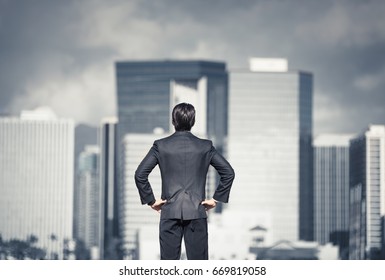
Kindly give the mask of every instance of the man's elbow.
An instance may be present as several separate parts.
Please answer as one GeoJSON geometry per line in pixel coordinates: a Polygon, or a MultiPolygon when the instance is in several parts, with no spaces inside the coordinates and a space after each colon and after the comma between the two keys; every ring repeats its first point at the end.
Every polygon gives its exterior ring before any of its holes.
{"type": "Polygon", "coordinates": [[[134,178],[136,183],[143,183],[146,179],[146,177],[138,168],[135,172],[134,178]]]}
{"type": "Polygon", "coordinates": [[[233,179],[234,181],[235,176],[235,172],[233,168],[231,166],[230,168],[229,175],[232,181],[233,179]]]}
{"type": "Polygon", "coordinates": [[[227,172],[226,177],[226,181],[231,182],[234,180],[235,176],[235,172],[233,168],[231,166],[227,172]]]}

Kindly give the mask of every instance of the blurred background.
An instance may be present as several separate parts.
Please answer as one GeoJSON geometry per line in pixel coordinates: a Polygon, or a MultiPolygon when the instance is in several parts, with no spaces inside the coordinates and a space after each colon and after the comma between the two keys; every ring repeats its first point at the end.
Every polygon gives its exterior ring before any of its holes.
{"type": "MultiPolygon", "coordinates": [[[[158,1],[0,1],[0,259],[159,259],[158,215],[148,207],[141,205],[133,177],[136,168],[155,140],[173,133],[170,117],[171,109],[179,102],[191,102],[197,110],[197,121],[193,131],[198,136],[211,139],[234,167],[236,174],[229,204],[221,204],[209,214],[210,259],[385,259],[385,109],[385,4],[381,0],[365,1],[265,1],[261,0],[213,1],[162,0],[158,1]]],[[[212,194],[218,182],[215,170],[210,170],[207,182],[207,197],[212,194]]],[[[155,193],[160,195],[160,175],[157,167],[149,177],[155,193]]]]}

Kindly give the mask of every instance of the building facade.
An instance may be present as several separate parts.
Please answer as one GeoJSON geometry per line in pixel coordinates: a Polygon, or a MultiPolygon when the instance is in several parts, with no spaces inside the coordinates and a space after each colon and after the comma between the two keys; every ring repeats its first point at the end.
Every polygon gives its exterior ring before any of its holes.
{"type": "MultiPolygon", "coordinates": [[[[119,216],[120,234],[122,244],[123,256],[126,259],[141,259],[140,252],[139,236],[140,230],[142,226],[151,226],[152,231],[157,231],[159,222],[159,214],[146,205],[142,205],[140,199],[138,191],[135,182],[134,177],[136,169],[151,147],[154,141],[165,136],[154,134],[126,134],[123,140],[123,151],[120,157],[121,165],[123,170],[122,172],[121,181],[119,185],[121,188],[119,192],[121,194],[119,197],[121,207],[119,216]]],[[[149,181],[154,192],[155,197],[159,198],[161,191],[161,177],[159,168],[155,167],[149,177],[149,181]]],[[[159,253],[159,245],[157,241],[157,247],[150,249],[159,253]]]]}
{"type": "Polygon", "coordinates": [[[75,212],[77,224],[76,227],[77,231],[75,236],[78,241],[84,242],[85,246],[89,250],[91,259],[100,259],[100,250],[101,246],[100,239],[101,205],[99,173],[99,166],[100,150],[99,146],[94,146],[88,145],[80,154],[78,160],[77,181],[76,198],[75,212]]]}
{"type": "Polygon", "coordinates": [[[192,131],[198,134],[205,135],[213,141],[219,151],[222,151],[223,145],[227,135],[228,105],[228,75],[225,63],[195,60],[187,61],[178,61],[166,60],[164,61],[133,61],[116,63],[117,89],[117,97],[119,141],[121,141],[126,133],[148,133],[152,134],[155,128],[161,128],[166,133],[173,132],[171,120],[171,112],[174,106],[181,102],[190,102],[196,107],[197,115],[196,123],[192,131]]]}
{"type": "MultiPolygon", "coordinates": [[[[273,237],[272,243],[282,239],[295,241],[299,239],[308,240],[313,240],[313,223],[312,210],[313,200],[312,177],[312,105],[313,78],[312,74],[303,72],[291,72],[284,68],[274,69],[254,67],[249,68],[254,70],[234,70],[230,72],[229,90],[230,94],[229,131],[229,159],[237,174],[234,184],[228,209],[251,211],[264,215],[270,222],[262,221],[259,225],[265,227],[273,237]]],[[[252,67],[255,61],[251,61],[252,67]]]]}
{"type": "Polygon", "coordinates": [[[118,184],[117,169],[118,165],[117,156],[117,118],[106,118],[102,120],[99,137],[99,144],[101,149],[100,162],[101,206],[101,225],[100,229],[101,247],[101,258],[106,259],[119,259],[120,257],[118,248],[119,236],[119,228],[118,217],[119,213],[118,202],[118,184]]]}
{"type": "Polygon", "coordinates": [[[323,134],[316,137],[313,142],[314,152],[314,240],[323,245],[331,242],[336,245],[339,245],[342,258],[347,258],[348,254],[349,230],[349,141],[352,137],[352,135],[323,134]]]}
{"type": "Polygon", "coordinates": [[[0,118],[0,234],[4,240],[15,239],[25,240],[32,235],[37,237],[37,246],[45,250],[47,259],[65,259],[64,248],[72,240],[73,232],[73,193],[74,133],[74,124],[72,120],[58,119],[49,108],[40,108],[34,111],[23,111],[20,118],[0,118]]]}
{"type": "Polygon", "coordinates": [[[349,246],[349,259],[384,259],[384,226],[385,204],[385,125],[371,125],[367,131],[351,140],[350,145],[350,213],[349,246]]]}

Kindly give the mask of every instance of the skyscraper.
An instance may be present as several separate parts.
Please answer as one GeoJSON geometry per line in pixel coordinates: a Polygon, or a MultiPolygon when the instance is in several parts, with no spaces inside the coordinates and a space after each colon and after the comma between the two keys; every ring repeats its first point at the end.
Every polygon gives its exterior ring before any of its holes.
{"type": "Polygon", "coordinates": [[[250,70],[234,70],[230,72],[229,90],[230,94],[229,131],[229,160],[237,173],[229,204],[229,210],[241,210],[258,213],[270,221],[266,225],[262,220],[259,226],[266,228],[273,237],[272,243],[281,239],[292,240],[313,240],[313,225],[312,208],[313,204],[312,173],[312,88],[313,78],[311,73],[288,71],[286,60],[250,59],[250,70]]]}
{"type": "MultiPolygon", "coordinates": [[[[147,206],[141,204],[137,188],[135,184],[134,177],[135,171],[138,166],[149,150],[155,140],[164,136],[153,134],[126,134],[123,140],[123,151],[120,158],[123,171],[120,184],[120,201],[119,205],[121,205],[119,220],[120,220],[120,233],[124,257],[131,259],[140,259],[139,250],[139,234],[141,226],[152,226],[153,231],[158,230],[159,218],[159,214],[147,206]]],[[[155,196],[159,199],[161,190],[161,175],[158,167],[155,167],[149,177],[150,182],[155,196]]],[[[159,253],[159,247],[150,249],[159,253]]]]}
{"type": "Polygon", "coordinates": [[[314,150],[314,240],[323,245],[330,242],[340,245],[341,258],[347,258],[348,254],[348,250],[349,212],[349,141],[352,137],[352,135],[323,134],[316,137],[313,142],[314,150]]]}
{"type": "Polygon", "coordinates": [[[118,233],[118,187],[117,168],[118,164],[117,159],[117,118],[107,118],[102,120],[99,141],[101,149],[100,164],[101,204],[101,226],[100,231],[101,245],[101,255],[103,259],[117,259],[119,258],[117,250],[119,231],[118,233]]]}
{"type": "Polygon", "coordinates": [[[77,189],[75,191],[77,197],[76,201],[75,210],[77,225],[76,239],[83,241],[87,249],[90,251],[92,259],[100,259],[100,254],[101,242],[100,238],[101,206],[100,192],[99,169],[100,148],[97,146],[92,146],[90,145],[85,147],[84,151],[80,153],[78,160],[77,180],[78,180],[77,189]]]}
{"type": "Polygon", "coordinates": [[[40,108],[34,111],[23,111],[20,118],[0,118],[0,233],[3,239],[8,240],[13,238],[25,240],[31,234],[38,238],[37,246],[46,250],[48,259],[64,259],[63,250],[66,242],[72,239],[73,221],[73,195],[74,125],[73,120],[63,119],[58,119],[49,108],[40,108]]]}
{"type": "Polygon", "coordinates": [[[224,142],[227,135],[228,91],[227,87],[228,79],[225,63],[206,61],[178,61],[167,60],[163,61],[140,61],[120,62],[116,63],[118,112],[119,122],[118,126],[120,142],[126,133],[153,133],[154,128],[162,128],[166,133],[173,132],[170,115],[172,108],[177,104],[184,101],[192,103],[196,107],[197,113],[197,120],[193,132],[202,135],[206,135],[213,141],[217,149],[222,152],[224,142]]]}
{"type": "Polygon", "coordinates": [[[350,216],[349,247],[349,259],[383,259],[384,237],[385,194],[385,125],[370,125],[368,130],[350,141],[350,216]]]}

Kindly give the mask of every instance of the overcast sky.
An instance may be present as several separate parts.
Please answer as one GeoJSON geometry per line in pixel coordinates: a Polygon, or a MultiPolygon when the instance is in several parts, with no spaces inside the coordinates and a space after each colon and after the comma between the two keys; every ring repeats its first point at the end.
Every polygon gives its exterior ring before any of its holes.
{"type": "Polygon", "coordinates": [[[314,73],[314,134],[335,132],[348,133],[360,132],[370,123],[385,124],[385,1],[331,0],[315,1],[297,0],[259,0],[197,0],[87,1],[30,1],[0,0],[0,113],[18,114],[23,109],[32,109],[38,106],[51,106],[60,117],[70,117],[79,122],[97,125],[102,117],[115,115],[116,111],[114,65],[115,61],[146,59],[203,59],[227,62],[228,68],[247,67],[248,57],[288,57],[290,68],[308,71],[314,73]]]}

